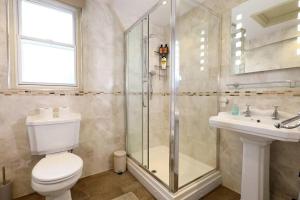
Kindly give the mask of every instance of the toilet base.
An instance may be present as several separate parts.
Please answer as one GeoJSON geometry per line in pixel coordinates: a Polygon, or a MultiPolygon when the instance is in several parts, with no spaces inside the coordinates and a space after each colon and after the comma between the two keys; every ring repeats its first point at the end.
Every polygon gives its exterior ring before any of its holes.
{"type": "Polygon", "coordinates": [[[67,190],[67,191],[58,196],[46,196],[46,200],[72,200],[71,194],[70,190],[67,190]]]}

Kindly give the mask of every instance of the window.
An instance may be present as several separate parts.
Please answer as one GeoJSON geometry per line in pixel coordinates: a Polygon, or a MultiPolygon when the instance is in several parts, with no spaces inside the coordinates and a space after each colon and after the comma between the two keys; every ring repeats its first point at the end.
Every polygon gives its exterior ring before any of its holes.
{"type": "Polygon", "coordinates": [[[78,41],[78,11],[77,9],[57,2],[53,0],[17,0],[18,19],[18,33],[16,44],[17,48],[15,77],[17,86],[67,86],[76,87],[78,86],[79,60],[78,56],[79,56],[77,45],[78,41]]]}

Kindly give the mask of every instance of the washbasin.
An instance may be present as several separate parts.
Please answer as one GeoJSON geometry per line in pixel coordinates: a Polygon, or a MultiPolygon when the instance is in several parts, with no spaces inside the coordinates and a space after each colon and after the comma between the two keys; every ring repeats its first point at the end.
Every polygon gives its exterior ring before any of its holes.
{"type": "MultiPolygon", "coordinates": [[[[251,110],[251,117],[245,117],[244,115],[234,116],[230,113],[226,112],[221,112],[216,116],[210,117],[209,122],[210,126],[231,131],[238,133],[243,144],[243,155],[241,189],[241,200],[270,200],[269,183],[270,146],[273,141],[296,142],[300,142],[300,128],[296,126],[300,125],[300,114],[297,116],[284,112],[280,112],[279,120],[273,120],[272,117],[273,110],[251,110]],[[291,129],[283,128],[287,119],[288,119],[289,126],[284,127],[296,127],[291,129]],[[298,119],[291,123],[289,123],[291,118],[298,119]]],[[[230,134],[230,132],[225,132],[225,134],[230,134]]]]}
{"type": "Polygon", "coordinates": [[[240,133],[258,137],[267,138],[273,140],[285,141],[290,142],[300,142],[300,128],[291,129],[277,128],[276,129],[275,125],[286,119],[293,117],[294,115],[284,112],[280,112],[280,116],[279,120],[273,120],[271,116],[272,116],[272,111],[266,110],[251,110],[251,117],[246,117],[243,115],[235,116],[230,113],[226,112],[221,112],[216,116],[211,117],[209,121],[210,125],[214,127],[225,129],[240,133]]]}

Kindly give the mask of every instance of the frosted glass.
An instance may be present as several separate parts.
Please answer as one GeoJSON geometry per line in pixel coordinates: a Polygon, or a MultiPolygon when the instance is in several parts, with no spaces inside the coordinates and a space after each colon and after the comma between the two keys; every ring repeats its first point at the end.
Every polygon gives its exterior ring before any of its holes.
{"type": "Polygon", "coordinates": [[[75,76],[76,72],[75,65],[75,50],[72,48],[63,47],[51,45],[46,45],[42,43],[29,41],[27,40],[21,40],[21,75],[20,79],[21,83],[35,83],[60,84],[76,85],[76,80],[75,76]]]}
{"type": "Polygon", "coordinates": [[[127,121],[128,131],[128,153],[135,159],[142,164],[147,164],[143,162],[143,118],[142,95],[143,87],[142,82],[143,78],[142,63],[142,43],[143,39],[142,37],[143,25],[144,24],[140,23],[129,32],[127,36],[127,71],[128,93],[127,100],[128,112],[131,113],[127,115],[128,119],[127,121]],[[137,93],[137,95],[134,94],[137,93]]]}
{"type": "Polygon", "coordinates": [[[39,4],[30,2],[23,0],[21,8],[21,35],[24,36],[53,41],[68,44],[74,44],[74,26],[73,13],[70,11],[44,6],[39,4]]]}

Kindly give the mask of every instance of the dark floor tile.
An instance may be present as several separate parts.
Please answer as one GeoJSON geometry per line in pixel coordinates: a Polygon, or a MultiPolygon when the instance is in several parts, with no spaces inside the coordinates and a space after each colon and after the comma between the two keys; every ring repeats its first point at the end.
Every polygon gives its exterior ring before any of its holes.
{"type": "Polygon", "coordinates": [[[105,193],[99,193],[95,194],[92,196],[91,196],[89,200],[110,200],[114,198],[118,197],[124,194],[121,189],[114,189],[110,191],[105,193]]]}
{"type": "Polygon", "coordinates": [[[136,181],[134,182],[133,182],[127,185],[121,186],[121,188],[122,192],[127,193],[135,190],[139,188],[140,187],[140,183],[136,181]]]}
{"type": "MultiPolygon", "coordinates": [[[[73,200],[110,200],[117,197],[129,192],[133,192],[137,196],[139,200],[155,200],[155,198],[128,172],[121,175],[116,174],[112,171],[108,171],[103,173],[87,177],[80,180],[78,182],[71,190],[73,200]]],[[[207,195],[201,200],[240,200],[240,195],[224,187],[220,187],[215,190],[207,195]]],[[[43,200],[45,198],[35,193],[31,195],[25,196],[15,200],[43,200]]]]}
{"type": "MultiPolygon", "coordinates": [[[[154,200],[153,196],[128,172],[118,175],[111,170],[106,172],[87,177],[80,179],[72,189],[71,191],[73,200],[110,200],[114,198],[118,197],[126,193],[131,192],[135,193],[137,197],[141,200],[154,200]]],[[[43,200],[45,198],[35,193],[31,195],[25,196],[15,200],[43,200]]]]}
{"type": "Polygon", "coordinates": [[[29,195],[15,199],[18,200],[44,200],[44,197],[43,197],[38,194],[34,193],[34,194],[29,195]]]}
{"type": "Polygon", "coordinates": [[[203,198],[201,199],[204,200],[240,200],[240,195],[222,186],[216,189],[203,198]]]}
{"type": "Polygon", "coordinates": [[[82,191],[78,189],[73,188],[71,191],[72,199],[73,200],[87,200],[91,197],[89,195],[82,191]]]}
{"type": "Polygon", "coordinates": [[[127,192],[133,192],[139,200],[155,200],[155,199],[151,194],[151,193],[146,190],[142,185],[138,185],[140,186],[136,187],[133,189],[127,192]]]}

